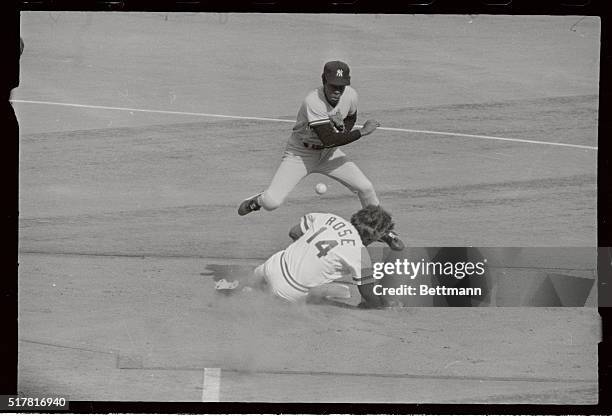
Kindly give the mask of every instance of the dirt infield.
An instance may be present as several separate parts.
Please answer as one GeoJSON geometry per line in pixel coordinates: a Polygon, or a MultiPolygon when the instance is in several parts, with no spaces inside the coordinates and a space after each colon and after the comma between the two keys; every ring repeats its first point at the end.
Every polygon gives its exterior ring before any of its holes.
{"type": "Polygon", "coordinates": [[[123,258],[95,256],[22,255],[23,280],[20,287],[22,303],[20,384],[23,392],[66,391],[73,400],[143,400],[200,401],[202,394],[202,377],[205,368],[222,368],[220,399],[226,401],[315,402],[486,402],[593,403],[597,393],[597,350],[598,322],[593,308],[415,308],[379,311],[346,309],[323,305],[290,306],[257,292],[235,297],[220,296],[211,290],[210,277],[202,275],[210,259],[123,258]],[[45,299],[32,306],[27,299],[45,299]]]}
{"type": "Polygon", "coordinates": [[[337,183],[317,175],[302,181],[279,210],[238,217],[234,209],[241,199],[266,187],[278,163],[292,123],[250,119],[244,117],[294,119],[303,95],[318,85],[323,61],[334,58],[348,60],[360,99],[359,121],[376,117],[384,127],[448,133],[452,135],[382,130],[345,148],[371,179],[383,204],[393,213],[397,229],[410,246],[595,247],[599,26],[597,18],[481,16],[324,16],[23,12],[22,83],[12,96],[20,124],[19,321],[19,391],[24,394],[65,393],[71,400],[470,403],[596,403],[599,320],[595,308],[414,308],[368,311],[329,305],[290,306],[256,292],[228,298],[214,292],[211,274],[220,269],[242,275],[288,243],[287,231],[303,213],[323,210],[347,216],[359,207],[357,197],[337,183]],[[458,136],[454,133],[587,146],[582,148],[458,136]],[[316,197],[313,185],[324,180],[330,191],[316,197]]]}

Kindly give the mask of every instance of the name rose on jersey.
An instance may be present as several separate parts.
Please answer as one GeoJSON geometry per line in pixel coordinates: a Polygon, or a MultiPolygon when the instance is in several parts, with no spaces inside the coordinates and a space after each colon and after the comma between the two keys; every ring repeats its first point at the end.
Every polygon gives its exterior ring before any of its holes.
{"type": "Polygon", "coordinates": [[[354,239],[359,237],[356,233],[353,227],[348,227],[346,221],[338,221],[338,218],[333,216],[328,218],[328,220],[323,224],[330,226],[330,228],[338,232],[336,233],[340,241],[340,245],[351,244],[356,247],[356,239],[354,239]],[[349,235],[355,235],[355,238],[343,238],[349,235]]]}

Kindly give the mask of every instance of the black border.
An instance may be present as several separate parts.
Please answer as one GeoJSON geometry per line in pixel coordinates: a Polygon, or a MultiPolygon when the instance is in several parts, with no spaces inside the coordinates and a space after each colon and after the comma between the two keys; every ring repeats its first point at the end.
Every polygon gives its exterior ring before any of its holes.
{"type": "Polygon", "coordinates": [[[313,0],[292,1],[288,0],[158,0],[19,0],[20,10],[136,11],[197,12],[197,11],[218,12],[322,13],[355,13],[452,14],[537,14],[560,15],[602,15],[604,0],[542,0],[536,2],[525,0],[405,0],[400,2],[392,0],[313,0]]]}
{"type": "MultiPolygon", "coordinates": [[[[610,14],[604,6],[605,0],[548,0],[535,3],[527,0],[338,0],[302,0],[298,2],[287,0],[104,0],[2,0],[1,36],[6,98],[14,87],[11,83],[19,69],[14,46],[20,27],[20,11],[141,11],[187,12],[346,13],[458,14],[547,15],[574,15],[601,16],[600,91],[598,157],[598,244],[600,251],[598,270],[600,299],[612,299],[612,218],[609,211],[612,204],[610,145],[609,138],[612,132],[612,123],[609,119],[611,100],[609,72],[612,68],[610,14]]],[[[612,308],[602,306],[599,310],[602,318],[602,342],[599,346],[599,374],[600,404],[591,406],[571,405],[485,405],[467,404],[449,405],[427,404],[283,403],[249,403],[105,402],[71,402],[69,413],[208,413],[212,414],[231,413],[290,413],[325,414],[336,413],[359,414],[550,414],[612,414],[612,396],[610,392],[610,379],[612,375],[612,360],[606,350],[612,348],[612,337],[610,326],[612,308]]],[[[0,394],[15,394],[17,390],[17,315],[18,179],[19,136],[14,130],[2,129],[9,136],[3,138],[2,193],[4,197],[2,205],[2,274],[0,288],[0,314],[2,321],[0,340],[0,394]]]]}
{"type": "Polygon", "coordinates": [[[1,205],[2,219],[0,226],[0,233],[2,240],[1,258],[2,262],[0,281],[0,314],[2,321],[0,340],[0,392],[12,392],[16,390],[17,372],[17,253],[18,207],[18,125],[9,102],[11,88],[15,88],[19,78],[19,13],[16,0],[9,0],[2,3],[0,27],[0,43],[2,50],[3,64],[3,101],[2,105],[4,114],[2,145],[3,145],[0,179],[1,186],[0,191],[4,198],[1,205]]]}

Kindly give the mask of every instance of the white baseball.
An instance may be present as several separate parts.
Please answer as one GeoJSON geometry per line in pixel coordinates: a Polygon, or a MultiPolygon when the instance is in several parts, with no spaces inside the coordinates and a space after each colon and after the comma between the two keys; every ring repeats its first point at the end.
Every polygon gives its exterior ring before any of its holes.
{"type": "Polygon", "coordinates": [[[324,194],[327,190],[327,186],[323,183],[318,183],[315,187],[315,192],[320,195],[324,194]]]}

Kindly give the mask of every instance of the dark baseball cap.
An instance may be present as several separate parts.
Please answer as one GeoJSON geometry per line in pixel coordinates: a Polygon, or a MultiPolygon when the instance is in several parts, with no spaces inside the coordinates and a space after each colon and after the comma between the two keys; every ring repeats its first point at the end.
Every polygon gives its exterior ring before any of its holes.
{"type": "Polygon", "coordinates": [[[343,86],[350,85],[350,71],[348,66],[346,63],[339,61],[330,61],[325,64],[323,72],[323,75],[327,83],[334,85],[339,85],[343,86]]]}

